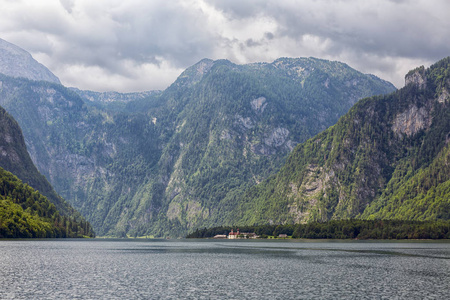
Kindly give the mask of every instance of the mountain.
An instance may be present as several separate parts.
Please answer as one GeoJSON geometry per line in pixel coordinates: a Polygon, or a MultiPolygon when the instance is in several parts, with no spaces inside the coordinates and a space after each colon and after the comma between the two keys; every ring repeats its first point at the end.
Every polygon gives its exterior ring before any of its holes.
{"type": "Polygon", "coordinates": [[[23,130],[30,155],[38,168],[50,181],[57,191],[89,220],[99,235],[123,236],[127,235],[182,236],[195,227],[226,224],[235,218],[233,211],[239,204],[244,191],[277,171],[295,145],[306,140],[335,123],[359,98],[395,91],[393,85],[372,75],[365,75],[342,63],[310,58],[281,58],[272,63],[237,65],[225,60],[214,61],[205,59],[184,71],[174,83],[163,92],[129,102],[117,109],[89,103],[73,91],[57,84],[1,76],[0,103],[17,119],[23,130]]]}
{"type": "Polygon", "coordinates": [[[97,92],[86,90],[82,90],[75,88],[68,88],[80,96],[86,105],[93,106],[101,110],[121,112],[139,112],[146,111],[148,103],[152,102],[150,99],[156,98],[162,92],[158,90],[128,93],[121,93],[112,91],[108,92],[97,92]],[[133,103],[133,107],[128,106],[129,103],[133,103]]]}
{"type": "Polygon", "coordinates": [[[80,235],[93,235],[92,228],[75,210],[56,193],[45,178],[38,171],[32,162],[27,151],[22,133],[18,124],[4,109],[0,107],[0,224],[0,237],[76,237],[80,235]],[[18,179],[12,172],[23,180],[18,179]],[[38,188],[41,192],[34,190],[38,188]]]}
{"type": "Polygon", "coordinates": [[[1,167],[17,176],[23,181],[34,188],[40,191],[49,198],[51,202],[55,204],[58,210],[65,215],[77,214],[72,207],[57,194],[43,175],[41,175],[33,163],[27,151],[27,150],[22,132],[18,124],[4,109],[0,107],[0,167],[1,167]]]}
{"type": "Polygon", "coordinates": [[[113,91],[107,92],[98,92],[86,90],[81,90],[77,88],[69,88],[75,92],[86,102],[92,102],[96,103],[97,102],[102,103],[121,102],[125,103],[139,100],[144,99],[152,95],[161,93],[158,91],[149,91],[126,93],[121,93],[113,91]]]}
{"type": "Polygon", "coordinates": [[[20,123],[24,133],[30,155],[38,168],[64,198],[71,199],[71,203],[85,216],[100,229],[102,224],[107,221],[111,222],[108,214],[113,210],[117,200],[122,200],[121,194],[134,193],[146,178],[146,171],[157,163],[159,151],[157,147],[158,136],[150,118],[144,114],[109,113],[85,104],[77,94],[60,85],[4,76],[0,75],[3,88],[0,92],[0,101],[20,123]]]}
{"type": "Polygon", "coordinates": [[[285,164],[277,174],[247,191],[235,213],[235,224],[264,224],[268,222],[275,224],[304,222],[354,218],[375,219],[430,220],[450,219],[450,58],[445,58],[427,69],[420,67],[406,74],[406,87],[388,95],[373,97],[361,100],[333,126],[297,147],[289,156],[285,164]]]}
{"type": "MultiPolygon", "coordinates": [[[[283,58],[269,64],[237,65],[225,60],[218,61],[204,60],[183,72],[175,83],[161,94],[161,100],[167,104],[154,114],[160,126],[176,128],[174,132],[167,132],[170,139],[163,150],[160,162],[165,168],[159,169],[158,182],[152,184],[160,194],[156,199],[163,199],[160,210],[165,221],[158,224],[161,233],[166,228],[181,228],[186,231],[198,226],[210,226],[214,224],[226,224],[233,218],[232,211],[239,203],[244,190],[261,181],[278,169],[284,161],[285,157],[296,145],[331,125],[360,98],[369,95],[386,93],[395,89],[392,85],[371,76],[364,75],[341,63],[311,58],[295,59],[283,58]]],[[[137,223],[141,217],[137,215],[137,223]]]]}
{"type": "Polygon", "coordinates": [[[21,77],[38,81],[46,81],[60,84],[59,79],[43,65],[34,60],[28,52],[15,45],[8,42],[0,38],[0,73],[14,77],[21,77]]]}

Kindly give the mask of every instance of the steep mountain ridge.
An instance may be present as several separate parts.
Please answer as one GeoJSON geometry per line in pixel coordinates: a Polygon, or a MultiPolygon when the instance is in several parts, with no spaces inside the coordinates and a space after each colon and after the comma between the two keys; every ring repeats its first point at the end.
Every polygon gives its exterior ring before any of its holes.
{"type": "Polygon", "coordinates": [[[121,93],[113,91],[105,92],[98,92],[86,90],[81,90],[77,88],[68,88],[78,94],[86,102],[98,102],[102,103],[121,102],[128,103],[126,102],[134,101],[147,98],[151,95],[160,93],[160,91],[145,91],[141,92],[121,93]]]}
{"type": "Polygon", "coordinates": [[[0,38],[0,73],[14,77],[23,77],[31,80],[46,81],[60,84],[59,79],[49,70],[45,66],[34,60],[28,52],[15,45],[8,42],[0,38]]]}
{"type": "Polygon", "coordinates": [[[93,225],[99,235],[130,235],[181,236],[195,227],[229,223],[245,189],[263,180],[278,169],[294,146],[333,124],[358,99],[370,95],[387,93],[395,89],[391,84],[356,71],[344,64],[311,58],[291,59],[284,58],[268,64],[237,65],[225,60],[215,61],[203,60],[185,71],[169,88],[157,95],[127,103],[119,109],[108,109],[102,106],[87,105],[76,93],[56,84],[30,81],[1,76],[0,102],[21,124],[32,159],[58,192],[71,202],[93,225]]]}
{"type": "Polygon", "coordinates": [[[17,176],[23,181],[32,187],[39,190],[55,204],[57,209],[64,215],[75,215],[80,217],[78,213],[74,211],[74,209],[57,194],[43,175],[41,175],[33,163],[27,151],[22,132],[17,122],[0,106],[0,126],[1,130],[0,137],[0,167],[1,167],[17,176]]]}
{"type": "Polygon", "coordinates": [[[121,93],[112,91],[108,92],[98,92],[86,90],[82,90],[75,88],[68,88],[78,94],[86,105],[92,106],[102,110],[120,112],[139,112],[146,111],[151,100],[157,98],[161,91],[157,90],[127,93],[121,93]]]}
{"type": "Polygon", "coordinates": [[[450,58],[445,58],[427,69],[420,67],[406,74],[406,87],[389,95],[369,98],[360,101],[344,116],[335,125],[299,146],[293,151],[280,171],[265,182],[249,190],[235,213],[237,223],[250,224],[305,222],[352,218],[425,220],[448,219],[450,210],[450,170],[448,161],[450,134],[450,58]]]}
{"type": "Polygon", "coordinates": [[[82,235],[93,236],[93,232],[89,223],[63,199],[54,191],[44,176],[40,174],[34,165],[27,151],[22,133],[18,124],[1,106],[0,109],[0,229],[0,237],[76,237],[82,235]]]}

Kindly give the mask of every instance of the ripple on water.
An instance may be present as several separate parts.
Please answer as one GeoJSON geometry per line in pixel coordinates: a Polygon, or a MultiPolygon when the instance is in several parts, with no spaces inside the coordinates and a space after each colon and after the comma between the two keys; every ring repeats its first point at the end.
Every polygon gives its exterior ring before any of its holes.
{"type": "Polygon", "coordinates": [[[0,280],[2,280],[1,299],[146,299],[162,298],[183,299],[291,299],[329,298],[350,299],[400,299],[449,298],[450,284],[450,243],[412,243],[408,244],[390,243],[318,243],[215,241],[174,241],[152,240],[146,241],[124,240],[117,241],[101,240],[81,241],[75,240],[31,241],[0,241],[0,280]]]}

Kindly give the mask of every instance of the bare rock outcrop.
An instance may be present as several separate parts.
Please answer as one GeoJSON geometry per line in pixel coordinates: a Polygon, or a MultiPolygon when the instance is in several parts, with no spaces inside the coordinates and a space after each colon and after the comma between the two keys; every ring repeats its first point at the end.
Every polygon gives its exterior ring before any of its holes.
{"type": "Polygon", "coordinates": [[[425,107],[418,108],[416,105],[412,105],[405,111],[397,115],[393,122],[392,129],[398,136],[405,134],[408,136],[412,136],[421,130],[427,128],[431,125],[431,118],[429,109],[425,107]]]}
{"type": "Polygon", "coordinates": [[[415,69],[409,72],[405,77],[405,86],[410,85],[408,84],[413,84],[417,86],[421,89],[427,88],[426,87],[426,81],[427,81],[425,73],[425,69],[422,65],[421,67],[415,69]]]}
{"type": "Polygon", "coordinates": [[[264,140],[264,143],[269,146],[276,147],[283,145],[287,138],[289,134],[289,130],[280,127],[273,130],[269,136],[264,140]]]}

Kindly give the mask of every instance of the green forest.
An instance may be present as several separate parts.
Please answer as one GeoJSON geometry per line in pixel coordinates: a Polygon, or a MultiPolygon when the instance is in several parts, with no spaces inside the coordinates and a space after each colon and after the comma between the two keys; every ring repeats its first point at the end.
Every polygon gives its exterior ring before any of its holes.
{"type": "Polygon", "coordinates": [[[279,237],[280,234],[285,234],[290,238],[301,239],[358,239],[362,240],[371,239],[450,239],[450,220],[428,221],[379,220],[365,220],[351,219],[349,220],[334,220],[326,222],[313,222],[305,224],[271,225],[249,226],[221,226],[219,227],[198,229],[188,235],[187,238],[212,238],[216,235],[227,235],[232,229],[236,231],[238,229],[242,232],[248,232],[257,234],[260,238],[279,237]]]}
{"type": "Polygon", "coordinates": [[[44,196],[20,180],[11,173],[0,167],[0,238],[66,238],[89,237],[95,237],[89,224],[84,221],[78,222],[72,217],[61,216],[54,205],[44,196]]]}

